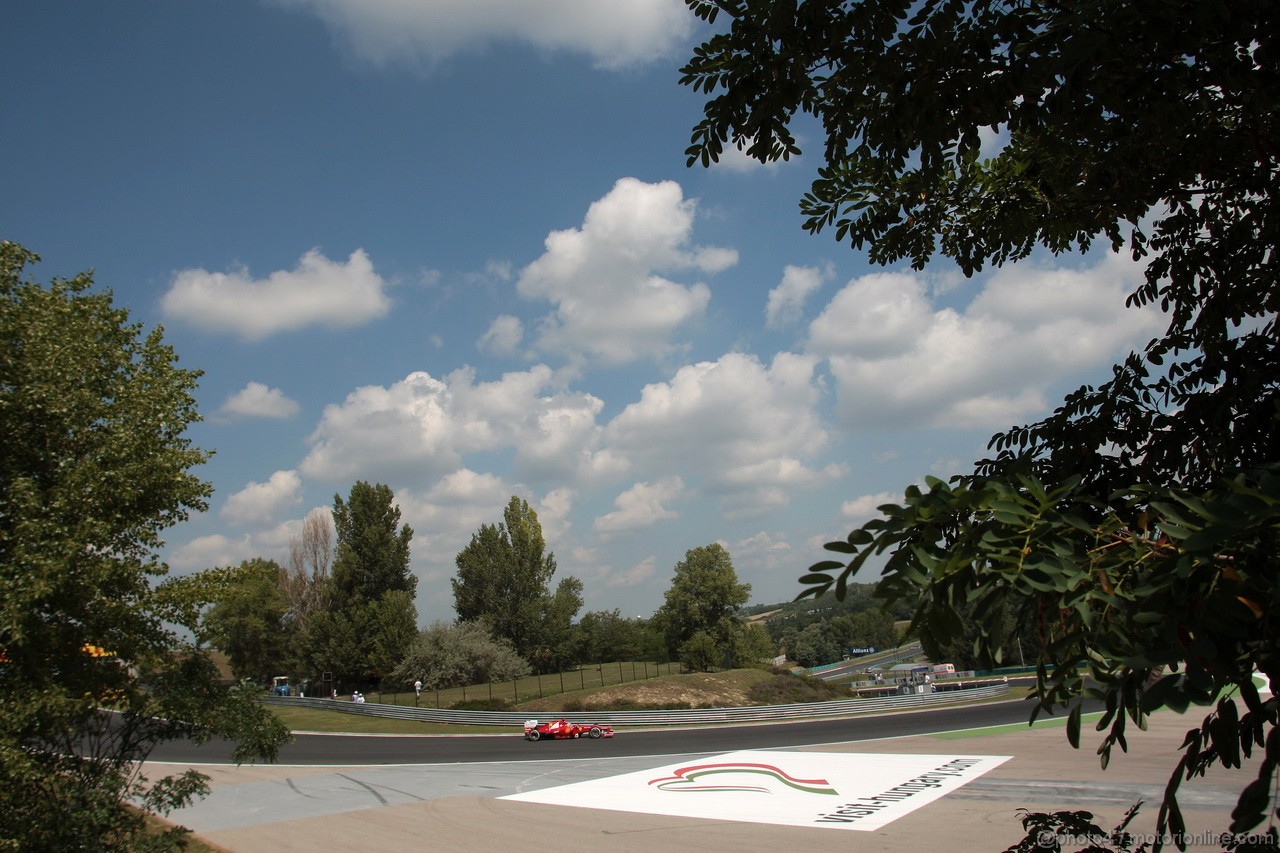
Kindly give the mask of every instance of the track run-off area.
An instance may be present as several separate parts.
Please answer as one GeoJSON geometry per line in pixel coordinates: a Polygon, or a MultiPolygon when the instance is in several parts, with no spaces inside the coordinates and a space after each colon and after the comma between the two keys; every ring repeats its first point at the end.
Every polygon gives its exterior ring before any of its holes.
{"type": "MultiPolygon", "coordinates": [[[[1088,809],[1109,829],[1139,799],[1151,824],[1182,735],[1194,722],[1167,711],[1152,718],[1151,731],[1133,736],[1129,754],[1115,759],[1104,774],[1091,747],[1070,749],[1059,717],[1028,726],[1032,702],[1015,700],[815,721],[653,730],[619,730],[616,738],[529,742],[518,729],[494,735],[427,736],[298,734],[273,766],[234,766],[227,743],[167,744],[153,752],[145,772],[156,777],[192,766],[211,778],[211,794],[169,818],[192,829],[201,839],[227,850],[389,849],[565,851],[588,850],[828,850],[832,849],[1000,851],[1023,838],[1018,810],[1088,809]]],[[[1245,774],[1236,779],[1215,777],[1184,786],[1183,806],[1191,827],[1223,828],[1245,774]]]]}

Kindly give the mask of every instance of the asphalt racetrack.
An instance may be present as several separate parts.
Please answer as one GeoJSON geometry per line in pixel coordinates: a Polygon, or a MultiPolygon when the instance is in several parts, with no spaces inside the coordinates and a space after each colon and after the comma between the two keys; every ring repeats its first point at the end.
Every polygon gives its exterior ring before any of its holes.
{"type": "MultiPolygon", "coordinates": [[[[528,742],[517,728],[506,732],[496,727],[494,735],[464,736],[427,736],[300,734],[280,751],[279,765],[370,765],[575,759],[608,755],[612,757],[662,755],[793,747],[910,736],[942,731],[1027,722],[1033,706],[1030,701],[1015,701],[934,710],[805,722],[718,726],[693,729],[621,730],[615,739],[593,741],[588,739],[528,742]]],[[[230,763],[231,746],[215,740],[200,747],[183,741],[159,746],[149,758],[154,762],[183,763],[230,763]]]]}

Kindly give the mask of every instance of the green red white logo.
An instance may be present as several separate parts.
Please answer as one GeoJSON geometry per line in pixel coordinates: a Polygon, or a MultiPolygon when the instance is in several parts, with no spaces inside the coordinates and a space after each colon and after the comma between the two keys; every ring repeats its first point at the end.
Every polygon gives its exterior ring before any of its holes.
{"type": "Polygon", "coordinates": [[[770,764],[741,762],[691,765],[677,769],[673,775],[650,780],[648,784],[660,790],[674,792],[746,792],[773,793],[774,784],[780,784],[790,789],[817,795],[838,795],[837,791],[824,779],[806,779],[796,778],[777,766],[770,764]]]}

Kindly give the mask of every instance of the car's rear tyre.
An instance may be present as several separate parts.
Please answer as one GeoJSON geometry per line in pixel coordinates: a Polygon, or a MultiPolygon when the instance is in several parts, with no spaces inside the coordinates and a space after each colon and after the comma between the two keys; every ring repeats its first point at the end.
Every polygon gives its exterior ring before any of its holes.
{"type": "Polygon", "coordinates": [[[528,740],[532,741],[536,741],[540,739],[541,735],[539,731],[535,729],[531,729],[527,735],[528,740]]]}
{"type": "Polygon", "coordinates": [[[603,733],[599,727],[591,727],[588,733],[590,738],[597,739],[601,737],[603,733]]]}

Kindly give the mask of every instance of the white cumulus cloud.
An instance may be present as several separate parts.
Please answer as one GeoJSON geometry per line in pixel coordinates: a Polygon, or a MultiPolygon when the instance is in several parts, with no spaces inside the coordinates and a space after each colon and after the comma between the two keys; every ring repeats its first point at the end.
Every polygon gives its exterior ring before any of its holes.
{"type": "Polygon", "coordinates": [[[813,468],[803,461],[820,455],[831,441],[816,410],[821,395],[813,375],[815,359],[782,352],[767,367],[750,354],[730,353],[713,362],[702,362],[681,368],[669,382],[646,385],[638,401],[629,405],[605,427],[606,446],[636,470],[680,473],[688,484],[694,477],[702,491],[719,496],[726,508],[737,514],[786,504],[792,490],[819,486],[842,472],[834,467],[813,468]]]}
{"type": "Polygon", "coordinates": [[[262,383],[250,381],[245,387],[227,399],[218,411],[225,415],[247,418],[263,418],[280,419],[292,417],[298,413],[300,407],[298,403],[288,397],[279,389],[270,388],[262,383]]]}
{"type": "Polygon", "coordinates": [[[534,479],[585,472],[602,463],[596,452],[599,429],[596,420],[604,402],[592,395],[557,390],[554,373],[544,365],[506,374],[492,382],[476,382],[473,369],[461,368],[440,379],[419,371],[390,386],[365,386],[352,391],[342,403],[328,406],[310,438],[311,449],[299,467],[306,476],[333,482],[370,477],[393,483],[414,482],[458,471],[468,454],[496,451],[514,451],[517,470],[534,479]]]}
{"type": "Polygon", "coordinates": [[[1050,385],[1108,366],[1161,330],[1165,322],[1156,310],[1125,308],[1125,299],[1141,279],[1142,267],[1116,255],[1108,255],[1091,267],[1076,269],[1049,268],[1030,262],[1008,266],[987,277],[980,293],[963,309],[936,306],[923,278],[910,273],[876,273],[849,282],[810,326],[809,350],[830,360],[842,423],[852,428],[953,427],[1000,428],[1046,411],[1050,385]]]}
{"type": "MultiPolygon", "coordinates": [[[[754,144],[755,137],[744,139],[740,145],[731,139],[725,145],[717,161],[710,166],[714,169],[721,169],[735,173],[751,173],[761,171],[775,171],[785,162],[794,162],[794,159],[788,160],[773,160],[766,162],[762,162],[747,154],[745,150],[754,144]]],[[[798,141],[803,145],[803,140],[797,137],[798,141]]]]}
{"type": "Polygon", "coordinates": [[[814,267],[806,267],[787,265],[784,270],[782,281],[769,292],[766,307],[766,323],[768,327],[777,328],[798,322],[802,314],[805,303],[810,295],[819,289],[831,272],[814,267]]]}
{"type": "Polygon", "coordinates": [[[669,504],[680,497],[684,490],[684,484],[679,476],[671,476],[654,483],[645,482],[637,483],[614,500],[617,510],[599,517],[594,521],[594,528],[597,532],[606,533],[649,527],[661,520],[675,518],[679,514],[668,508],[669,504]]]}
{"type": "Polygon", "coordinates": [[[250,482],[246,487],[229,497],[220,512],[221,516],[237,524],[259,526],[278,517],[283,510],[298,505],[302,500],[302,483],[297,471],[275,471],[265,483],[250,482]]]}
{"type": "Polygon", "coordinates": [[[776,555],[788,553],[792,548],[785,540],[765,531],[760,531],[734,544],[731,550],[735,557],[749,558],[765,555],[776,555]]]}
{"type": "Polygon", "coordinates": [[[493,320],[487,330],[477,342],[477,347],[480,351],[498,355],[513,355],[521,343],[524,333],[523,325],[519,318],[509,315],[501,315],[493,320]]]}
{"type": "Polygon", "coordinates": [[[869,359],[900,354],[913,346],[915,336],[930,324],[932,311],[924,281],[909,273],[873,273],[854,280],[840,290],[810,327],[810,350],[823,355],[869,359]]]}
{"type": "Polygon", "coordinates": [[[244,268],[226,274],[197,269],[180,270],[160,303],[165,317],[184,321],[207,331],[235,334],[246,340],[259,340],[277,333],[318,325],[337,328],[358,326],[385,315],[391,306],[382,279],[375,271],[364,250],[355,250],[344,263],[331,261],[317,249],[304,253],[295,269],[275,271],[263,279],[255,279],[244,268]]]}
{"type": "Polygon", "coordinates": [[[670,180],[653,185],[628,177],[618,181],[608,194],[590,206],[581,227],[552,232],[545,240],[546,253],[523,269],[517,282],[518,293],[525,298],[551,301],[557,308],[541,322],[536,346],[545,351],[617,364],[671,352],[676,330],[703,315],[712,293],[705,283],[680,284],[663,274],[688,270],[708,274],[723,271],[737,262],[737,251],[718,247],[700,247],[690,244],[697,205],[684,198],[680,186],[670,180]]]}
{"type": "Polygon", "coordinates": [[[443,566],[453,564],[454,555],[462,549],[481,525],[498,523],[502,517],[502,512],[513,492],[513,487],[499,476],[462,468],[443,477],[425,489],[401,489],[396,491],[396,500],[402,511],[403,518],[415,531],[414,552],[443,566]]]}

